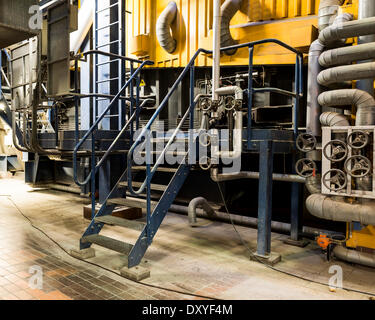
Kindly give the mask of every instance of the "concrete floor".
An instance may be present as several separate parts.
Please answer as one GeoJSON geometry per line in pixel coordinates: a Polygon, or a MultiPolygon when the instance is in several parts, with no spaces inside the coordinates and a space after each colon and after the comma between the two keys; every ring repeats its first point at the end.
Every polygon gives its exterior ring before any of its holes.
{"type": "MultiPolygon", "coordinates": [[[[261,300],[266,299],[370,299],[369,295],[339,289],[332,293],[326,286],[299,279],[270,269],[259,263],[250,261],[248,251],[241,243],[231,225],[201,220],[202,227],[193,229],[188,226],[187,217],[169,213],[142,263],[151,270],[151,277],[140,284],[130,281],[110,272],[75,259],[71,257],[39,231],[33,228],[28,220],[21,216],[20,211],[30,218],[33,224],[43,231],[67,251],[78,246],[79,239],[89,222],[82,217],[82,206],[87,204],[87,200],[71,194],[47,190],[34,190],[22,182],[22,175],[8,179],[0,179],[0,299],[38,299],[42,300],[97,299],[201,299],[188,294],[198,295],[220,299],[232,299],[236,300],[249,299],[261,300]],[[43,267],[43,289],[31,289],[29,285],[30,267],[35,265],[43,267]],[[165,288],[170,290],[146,286],[145,284],[165,288]],[[178,291],[186,294],[172,292],[178,291]]],[[[318,247],[313,242],[305,249],[284,245],[285,235],[273,234],[272,241],[273,251],[281,254],[283,259],[275,268],[301,277],[327,284],[331,275],[328,271],[332,265],[342,266],[344,273],[343,287],[375,294],[375,270],[336,261],[327,262],[318,247]]],[[[93,245],[96,250],[96,257],[88,261],[112,270],[117,273],[126,264],[121,255],[93,245]]],[[[102,234],[127,241],[135,240],[136,234],[117,227],[106,227],[102,234]]],[[[255,248],[257,230],[239,227],[238,230],[250,248],[255,248]]]]}

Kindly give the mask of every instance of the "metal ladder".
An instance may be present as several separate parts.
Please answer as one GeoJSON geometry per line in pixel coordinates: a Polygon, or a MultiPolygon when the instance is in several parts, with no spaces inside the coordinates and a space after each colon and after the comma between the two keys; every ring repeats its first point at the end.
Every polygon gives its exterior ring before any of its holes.
{"type": "MultiPolygon", "coordinates": [[[[123,41],[124,12],[123,1],[115,0],[95,0],[94,37],[94,50],[110,53],[121,56],[125,56],[125,41],[123,41]]],[[[125,82],[125,62],[120,59],[112,57],[107,57],[95,54],[94,57],[94,93],[99,93],[110,95],[114,95],[121,89],[125,82]]],[[[124,106],[124,101],[119,101],[105,117],[102,124],[103,129],[112,130],[120,130],[124,124],[125,115],[123,115],[124,106]]],[[[108,103],[108,98],[102,97],[95,97],[94,102],[94,123],[108,103]]]]}

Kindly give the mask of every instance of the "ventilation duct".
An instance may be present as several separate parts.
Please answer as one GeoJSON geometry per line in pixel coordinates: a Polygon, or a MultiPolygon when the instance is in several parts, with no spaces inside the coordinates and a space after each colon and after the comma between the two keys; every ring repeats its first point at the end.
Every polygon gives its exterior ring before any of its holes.
{"type": "Polygon", "coordinates": [[[158,41],[161,47],[167,52],[171,54],[176,50],[177,46],[177,41],[173,37],[171,30],[171,26],[176,19],[178,10],[177,5],[173,0],[167,6],[160,16],[157,21],[156,28],[156,33],[158,41]]]}
{"type": "MultiPolygon", "coordinates": [[[[243,0],[226,0],[221,7],[221,14],[222,18],[221,23],[221,47],[227,47],[235,45],[238,43],[236,40],[234,40],[230,32],[230,22],[236,13],[240,10],[243,0]]],[[[228,55],[234,55],[237,50],[232,50],[224,52],[228,55]]]]}

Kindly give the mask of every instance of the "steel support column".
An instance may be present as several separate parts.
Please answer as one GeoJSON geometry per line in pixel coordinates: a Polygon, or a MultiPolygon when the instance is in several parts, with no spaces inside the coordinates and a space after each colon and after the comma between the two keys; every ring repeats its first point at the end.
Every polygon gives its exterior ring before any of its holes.
{"type": "Polygon", "coordinates": [[[272,188],[273,182],[272,178],[273,170],[273,141],[262,141],[260,144],[260,161],[259,170],[260,174],[259,187],[258,219],[258,232],[257,251],[257,255],[267,257],[271,252],[271,233],[272,211],[272,188]]]}

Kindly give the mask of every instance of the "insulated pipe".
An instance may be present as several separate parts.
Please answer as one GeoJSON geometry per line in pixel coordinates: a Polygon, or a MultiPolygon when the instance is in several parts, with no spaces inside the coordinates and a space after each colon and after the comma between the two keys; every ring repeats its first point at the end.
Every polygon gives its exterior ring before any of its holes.
{"type": "Polygon", "coordinates": [[[366,44],[363,44],[355,46],[345,47],[329,50],[321,54],[319,60],[319,64],[323,67],[328,67],[347,64],[357,61],[362,60],[366,60],[375,59],[375,43],[370,43],[366,44]]]}
{"type": "Polygon", "coordinates": [[[215,216],[215,212],[212,208],[208,203],[206,199],[202,197],[199,197],[194,199],[189,203],[188,212],[189,223],[191,227],[194,227],[198,226],[197,223],[196,211],[198,207],[200,207],[206,212],[208,216],[214,217],[215,216]]]}
{"type": "Polygon", "coordinates": [[[177,15],[177,4],[173,1],[171,1],[164,10],[159,17],[156,24],[156,33],[158,41],[161,47],[167,52],[171,54],[176,50],[177,45],[177,41],[173,37],[171,31],[171,26],[176,19],[177,15]]]}
{"type": "Polygon", "coordinates": [[[242,156],[243,144],[242,140],[243,126],[243,112],[241,111],[236,111],[235,120],[235,124],[233,142],[233,147],[234,151],[224,151],[226,150],[219,151],[219,147],[218,145],[212,146],[212,158],[216,159],[231,160],[237,159],[241,157],[242,156]]]}
{"type": "Polygon", "coordinates": [[[318,83],[323,86],[327,87],[331,85],[331,84],[340,83],[344,81],[350,81],[355,80],[366,79],[375,77],[375,62],[369,62],[371,63],[366,63],[354,65],[342,66],[331,68],[327,70],[322,71],[318,76],[318,83]]]}
{"type": "MultiPolygon", "coordinates": [[[[232,214],[228,215],[228,213],[221,212],[215,211],[211,208],[214,213],[213,215],[208,215],[206,211],[202,209],[196,208],[194,213],[196,221],[197,216],[198,217],[215,221],[221,221],[227,223],[233,223],[237,225],[246,226],[254,228],[258,228],[258,219],[256,218],[232,214]]],[[[331,236],[335,236],[342,235],[337,232],[334,232],[326,230],[322,230],[305,226],[302,229],[302,235],[313,238],[323,233],[331,236]]],[[[274,221],[272,221],[271,225],[272,231],[286,234],[290,234],[291,224],[274,221]]],[[[185,206],[177,205],[173,204],[170,209],[170,211],[180,214],[186,215],[189,213],[189,209],[185,206]]]]}
{"type": "Polygon", "coordinates": [[[342,246],[336,246],[333,251],[334,256],[339,259],[348,262],[362,265],[370,267],[375,267],[375,255],[354,250],[351,250],[342,246]]]}
{"type": "Polygon", "coordinates": [[[348,38],[361,36],[374,34],[375,30],[375,17],[352,21],[340,24],[334,24],[322,30],[319,36],[319,39],[322,44],[326,46],[336,41],[348,38]]]}
{"type": "MultiPolygon", "coordinates": [[[[373,0],[359,0],[358,7],[358,19],[361,20],[370,17],[374,17],[375,15],[375,1],[373,0]]],[[[374,79],[368,79],[364,80],[361,80],[356,83],[358,89],[363,90],[371,94],[372,96],[374,93],[374,79]]],[[[372,35],[359,37],[358,42],[360,44],[375,42],[375,36],[373,33],[372,35]]],[[[361,62],[365,62],[367,61],[363,61],[361,62]]]]}
{"type": "Polygon", "coordinates": [[[310,213],[316,217],[327,220],[351,223],[352,222],[359,222],[363,225],[375,225],[375,203],[352,204],[341,201],[336,201],[329,197],[321,194],[313,194],[307,199],[306,204],[307,208],[310,213]]]}
{"type": "Polygon", "coordinates": [[[324,112],[320,117],[320,121],[322,126],[332,127],[337,126],[348,126],[350,125],[348,120],[346,116],[345,115],[333,112],[324,112]]]}
{"type": "MultiPolygon", "coordinates": [[[[221,47],[226,47],[233,46],[239,43],[233,39],[230,32],[230,22],[236,13],[240,10],[243,0],[226,0],[221,7],[221,14],[222,18],[221,23],[221,47]]],[[[230,50],[225,52],[226,55],[234,55],[237,50],[230,50]]]]}
{"type": "MultiPolygon", "coordinates": [[[[214,182],[218,182],[231,181],[242,179],[255,179],[255,180],[260,178],[260,173],[258,172],[245,172],[245,171],[237,173],[227,173],[219,174],[217,168],[213,168],[211,171],[211,178],[214,182]]],[[[305,183],[306,179],[297,175],[287,174],[280,174],[274,173],[273,176],[273,181],[289,182],[294,183],[305,183]]]]}
{"type": "Polygon", "coordinates": [[[228,86],[226,87],[222,87],[216,90],[216,92],[219,96],[226,95],[234,94],[236,100],[243,100],[243,89],[240,88],[242,87],[234,86],[228,86]]]}
{"type": "Polygon", "coordinates": [[[313,176],[306,179],[306,187],[310,194],[320,194],[321,192],[321,176],[319,175],[315,175],[317,176],[313,176]]]}
{"type": "Polygon", "coordinates": [[[358,126],[373,125],[375,122],[375,100],[371,95],[364,91],[356,89],[340,89],[342,90],[337,90],[325,92],[320,95],[318,99],[320,105],[328,107],[337,106],[350,106],[354,105],[357,109],[356,124],[358,126]]]}
{"type": "Polygon", "coordinates": [[[214,12],[213,13],[214,17],[213,28],[213,59],[212,82],[212,100],[216,102],[219,100],[219,96],[216,91],[220,86],[220,74],[221,42],[221,28],[220,30],[221,22],[221,0],[214,0],[213,4],[213,8],[214,12]]]}
{"type": "Polygon", "coordinates": [[[314,136],[321,136],[321,126],[319,121],[319,117],[321,113],[321,108],[318,102],[318,97],[322,90],[317,80],[317,78],[322,69],[319,63],[319,58],[321,54],[324,50],[324,46],[320,42],[319,40],[315,40],[311,45],[309,50],[308,71],[308,82],[307,105],[307,114],[306,127],[307,133],[311,134],[314,136]]]}
{"type": "Polygon", "coordinates": [[[330,25],[337,14],[339,9],[340,4],[341,6],[341,1],[337,0],[321,0],[320,2],[318,15],[319,15],[318,25],[319,27],[319,31],[321,31],[330,25]]]}

